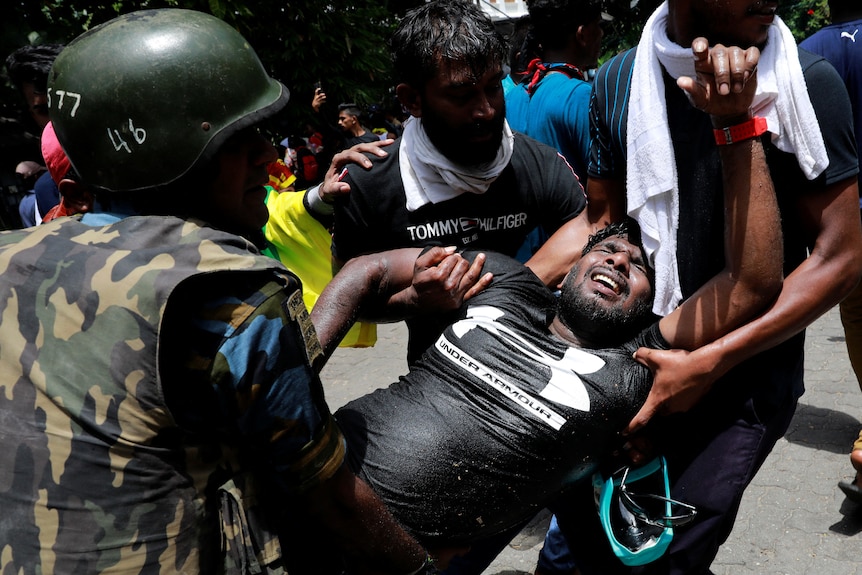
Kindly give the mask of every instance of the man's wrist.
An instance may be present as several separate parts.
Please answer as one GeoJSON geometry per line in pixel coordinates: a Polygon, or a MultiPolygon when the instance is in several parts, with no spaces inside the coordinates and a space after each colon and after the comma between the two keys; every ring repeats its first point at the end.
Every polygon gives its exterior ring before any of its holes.
{"type": "Polygon", "coordinates": [[[306,203],[309,211],[316,215],[323,216],[331,216],[334,212],[334,204],[324,201],[321,197],[319,191],[322,184],[319,184],[310,188],[306,192],[306,203]]]}
{"type": "MultiPolygon", "coordinates": [[[[716,144],[720,146],[729,145],[761,136],[768,129],[766,119],[762,117],[753,117],[734,124],[728,124],[721,126],[716,126],[713,131],[716,144]]],[[[712,119],[715,127],[715,118],[712,119]]]]}
{"type": "Polygon", "coordinates": [[[738,114],[723,116],[711,115],[710,118],[714,129],[721,129],[744,123],[752,118],[749,110],[738,114]]]}

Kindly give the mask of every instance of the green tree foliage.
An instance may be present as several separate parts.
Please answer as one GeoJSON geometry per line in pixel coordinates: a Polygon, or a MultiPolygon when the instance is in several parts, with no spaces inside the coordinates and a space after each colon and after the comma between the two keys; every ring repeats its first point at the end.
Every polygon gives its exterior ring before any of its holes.
{"type": "MultiPolygon", "coordinates": [[[[297,127],[310,116],[314,82],[320,81],[332,105],[347,101],[368,104],[386,99],[392,84],[387,41],[401,14],[424,0],[288,0],[282,3],[266,0],[44,0],[11,0],[0,26],[0,54],[3,58],[20,45],[50,42],[65,43],[90,28],[123,13],[144,8],[179,7],[209,12],[235,26],[252,44],[271,73],[290,88],[293,102],[288,111],[289,125],[297,127]]],[[[661,0],[641,0],[631,7],[631,0],[607,0],[608,11],[614,14],[615,20],[608,24],[602,60],[636,44],[643,24],[661,0]]],[[[798,40],[805,38],[827,22],[827,0],[784,0],[780,5],[780,13],[798,40]]],[[[0,115],[7,116],[10,107],[18,105],[19,97],[8,85],[2,85],[0,115]]]]}
{"type": "Polygon", "coordinates": [[[828,6],[828,0],[790,0],[780,4],[779,13],[794,35],[795,39],[800,42],[830,22],[828,6]]]}
{"type": "MultiPolygon", "coordinates": [[[[249,40],[272,75],[282,81],[291,91],[293,101],[288,111],[288,120],[294,126],[309,115],[314,83],[320,80],[331,104],[352,100],[361,104],[378,102],[388,94],[391,81],[387,40],[397,22],[397,16],[422,0],[381,1],[369,0],[289,0],[285,2],[273,2],[269,0],[119,0],[102,2],[90,0],[15,0],[0,26],[0,54],[3,58],[19,46],[49,42],[66,43],[81,33],[120,14],[140,9],[171,7],[187,8],[211,13],[233,25],[249,40]]],[[[10,104],[18,105],[18,95],[6,84],[0,96],[7,110],[10,104]]]]}

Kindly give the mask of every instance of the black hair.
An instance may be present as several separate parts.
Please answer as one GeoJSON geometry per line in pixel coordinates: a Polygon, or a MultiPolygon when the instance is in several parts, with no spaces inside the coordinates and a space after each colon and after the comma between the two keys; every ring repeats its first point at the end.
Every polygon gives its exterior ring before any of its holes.
{"type": "Polygon", "coordinates": [[[349,102],[351,103],[345,103],[339,104],[338,108],[338,112],[345,111],[348,115],[356,117],[361,118],[362,114],[361,108],[355,103],[349,102]]]}
{"type": "Polygon", "coordinates": [[[643,252],[642,237],[639,225],[633,218],[627,217],[624,220],[610,224],[590,236],[582,251],[582,257],[592,250],[596,245],[610,237],[625,237],[632,244],[639,247],[643,252]]]}
{"type": "Polygon", "coordinates": [[[525,50],[526,40],[531,31],[532,25],[529,15],[524,15],[515,21],[512,33],[508,39],[509,44],[508,63],[513,73],[519,73],[525,70],[534,50],[527,49],[528,54],[522,54],[525,50]]]}
{"type": "Polygon", "coordinates": [[[593,22],[601,17],[602,4],[600,0],[528,0],[527,4],[532,24],[532,29],[531,33],[536,43],[540,44],[546,49],[551,48],[558,49],[565,46],[568,36],[576,32],[578,27],[593,22]]]}
{"type": "Polygon", "coordinates": [[[397,80],[420,90],[424,87],[427,81],[436,75],[442,62],[447,61],[465,64],[476,76],[481,76],[493,66],[502,64],[507,56],[506,42],[489,17],[476,5],[466,1],[437,0],[422,5],[411,11],[403,18],[390,41],[390,48],[397,80]]]}
{"type": "Polygon", "coordinates": [[[40,92],[45,92],[47,88],[47,81],[52,64],[64,46],[60,44],[44,44],[40,45],[29,45],[21,47],[10,54],[6,59],[5,64],[8,75],[13,84],[20,90],[24,83],[32,83],[40,92]]]}

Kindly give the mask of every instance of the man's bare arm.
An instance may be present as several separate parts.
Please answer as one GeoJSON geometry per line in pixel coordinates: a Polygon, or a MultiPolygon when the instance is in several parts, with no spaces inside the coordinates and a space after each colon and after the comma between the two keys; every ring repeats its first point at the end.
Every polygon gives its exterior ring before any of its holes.
{"type": "Polygon", "coordinates": [[[810,233],[816,238],[810,256],[785,278],[781,292],[774,302],[762,315],[714,342],[693,351],[639,349],[634,357],[654,372],[654,388],[668,390],[666,395],[658,397],[650,413],[644,412],[638,414],[628,430],[633,431],[645,424],[654,411],[669,412],[684,411],[693,389],[700,396],[711,388],[713,383],[737,364],[792,337],[843,299],[857,283],[862,273],[862,229],[858,215],[858,185],[854,177],[829,187],[824,193],[800,199],[799,207],[812,229],[810,233]]]}
{"type": "Polygon", "coordinates": [[[478,254],[472,263],[454,252],[454,248],[434,247],[423,253],[421,248],[406,248],[361,256],[349,260],[322,292],[310,315],[323,348],[325,357],[329,357],[353,322],[359,319],[374,321],[393,321],[421,313],[425,310],[442,311],[457,309],[465,301],[486,287],[491,281],[491,274],[481,274],[485,259],[483,254],[478,254]]]}

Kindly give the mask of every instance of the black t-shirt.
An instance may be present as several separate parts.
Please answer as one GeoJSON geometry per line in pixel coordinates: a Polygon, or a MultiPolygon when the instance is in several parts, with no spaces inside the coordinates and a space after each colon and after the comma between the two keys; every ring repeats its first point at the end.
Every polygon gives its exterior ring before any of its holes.
{"type": "MultiPolygon", "coordinates": [[[[665,92],[679,183],[679,209],[677,250],[679,274],[683,297],[688,297],[724,267],[724,226],[721,164],[709,117],[692,106],[682,90],[666,74],[665,92]]],[[[784,241],[785,275],[796,268],[807,256],[805,227],[798,216],[797,201],[802,195],[822,193],[827,186],[856,175],[858,170],[850,105],[840,77],[825,59],[799,49],[800,61],[829,158],[829,165],[819,177],[809,182],[803,174],[794,155],[782,152],[772,145],[768,133],[762,138],[781,213],[784,241]]],[[[635,55],[633,49],[613,58],[603,65],[596,76],[591,107],[591,140],[590,177],[624,179],[626,170],[626,130],[629,90],[635,55]]],[[[803,334],[799,334],[782,344],[738,366],[714,388],[713,394],[728,397],[759,397],[761,405],[781,403],[791,394],[798,396],[802,393],[802,372],[803,334]]]]}
{"type": "MultiPolygon", "coordinates": [[[[585,195],[571,168],[555,150],[522,134],[515,134],[513,155],[509,164],[485,193],[480,195],[468,193],[438,204],[428,204],[412,212],[407,210],[405,193],[400,172],[399,152],[400,143],[387,149],[387,158],[370,157],[374,165],[370,170],[350,169],[345,180],[351,185],[351,193],[336,205],[332,251],[337,260],[346,261],[358,255],[405,247],[456,246],[460,249],[492,250],[514,257],[530,231],[540,225],[549,235],[582,211],[586,204],[585,195]]],[[[434,340],[442,328],[435,317],[423,316],[409,320],[408,362],[414,362],[434,340]]]]}
{"type": "Polygon", "coordinates": [[[345,181],[351,185],[351,193],[336,204],[333,244],[333,253],[338,260],[346,261],[358,255],[397,248],[439,245],[453,245],[461,249],[487,249],[513,256],[531,230],[541,225],[549,235],[567,221],[575,217],[585,206],[585,195],[571,169],[555,150],[521,134],[515,134],[513,158],[497,179],[484,194],[467,193],[438,204],[428,204],[412,212],[407,210],[399,159],[400,142],[386,149],[388,157],[369,156],[374,165],[369,171],[349,168],[345,181]]]}
{"type": "Polygon", "coordinates": [[[344,149],[363,143],[371,143],[379,141],[379,137],[371,131],[365,131],[361,136],[346,135],[344,138],[344,149]]]}
{"type": "Polygon", "coordinates": [[[504,256],[490,253],[485,267],[496,275],[493,284],[466,305],[433,346],[400,382],[351,402],[335,414],[348,443],[348,460],[355,471],[369,484],[407,530],[425,542],[468,543],[517,525],[553,500],[567,484],[586,477],[594,468],[598,457],[607,453],[617,438],[616,433],[627,424],[645,400],[652,382],[649,370],[632,359],[632,353],[640,346],[668,348],[656,325],[629,342],[615,349],[583,350],[572,347],[550,334],[548,326],[555,313],[556,298],[529,269],[504,256]]]}

